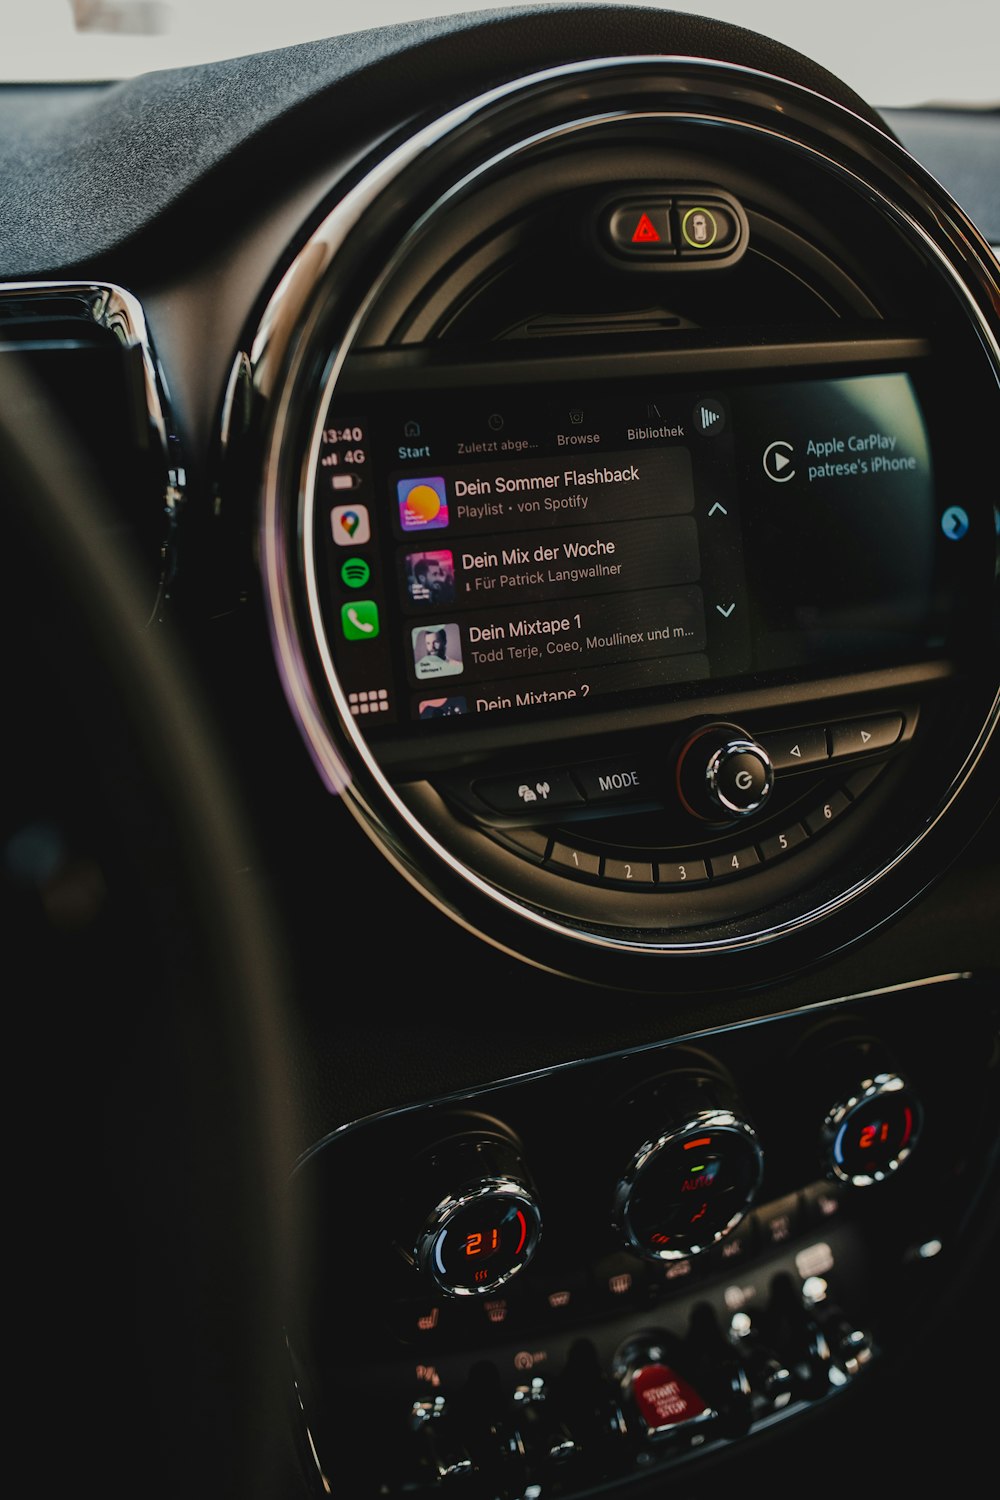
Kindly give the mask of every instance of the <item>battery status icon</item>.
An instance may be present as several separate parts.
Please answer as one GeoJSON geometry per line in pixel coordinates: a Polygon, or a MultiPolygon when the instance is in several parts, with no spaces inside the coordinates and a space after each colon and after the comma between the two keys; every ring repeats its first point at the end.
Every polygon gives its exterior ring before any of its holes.
{"type": "Polygon", "coordinates": [[[333,490],[338,490],[343,491],[357,489],[360,485],[360,479],[358,475],[354,473],[338,473],[331,476],[331,485],[333,490]]]}

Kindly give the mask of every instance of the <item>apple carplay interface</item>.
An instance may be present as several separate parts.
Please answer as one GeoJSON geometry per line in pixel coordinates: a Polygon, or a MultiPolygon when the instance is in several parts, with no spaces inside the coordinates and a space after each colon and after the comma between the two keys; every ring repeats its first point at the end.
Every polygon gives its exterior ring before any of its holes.
{"type": "Polygon", "coordinates": [[[731,384],[671,393],[649,380],[611,381],[335,398],[319,438],[314,484],[315,604],[350,713],[371,728],[514,720],[675,697],[707,681],[891,663],[940,648],[952,558],[970,524],[962,505],[936,495],[927,428],[912,375],[900,370],[836,378],[731,384]]]}

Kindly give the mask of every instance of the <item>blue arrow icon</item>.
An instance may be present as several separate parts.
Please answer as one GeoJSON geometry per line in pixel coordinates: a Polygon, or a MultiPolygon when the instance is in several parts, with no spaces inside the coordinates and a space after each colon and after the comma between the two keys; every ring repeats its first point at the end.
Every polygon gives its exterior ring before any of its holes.
{"type": "Polygon", "coordinates": [[[941,527],[944,534],[948,539],[958,540],[965,536],[968,531],[970,522],[966,510],[960,506],[950,506],[944,513],[941,520],[941,527]]]}

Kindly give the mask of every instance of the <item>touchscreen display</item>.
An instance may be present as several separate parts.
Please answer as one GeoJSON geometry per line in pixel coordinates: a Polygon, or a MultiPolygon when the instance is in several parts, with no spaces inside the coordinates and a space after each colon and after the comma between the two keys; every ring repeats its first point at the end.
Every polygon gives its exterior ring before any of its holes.
{"type": "Polygon", "coordinates": [[[335,400],[323,429],[315,480],[315,558],[325,633],[352,713],[376,727],[474,716],[481,721],[653,698],[708,681],[790,669],[887,662],[934,647],[942,631],[935,604],[935,577],[942,538],[927,432],[911,376],[898,372],[829,379],[732,384],[678,393],[636,381],[408,393],[335,400]]]}

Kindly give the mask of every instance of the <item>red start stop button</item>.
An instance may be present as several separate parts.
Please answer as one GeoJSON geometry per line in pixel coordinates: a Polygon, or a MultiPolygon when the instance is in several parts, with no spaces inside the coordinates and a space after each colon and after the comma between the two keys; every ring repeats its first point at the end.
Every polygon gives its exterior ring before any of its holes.
{"type": "Polygon", "coordinates": [[[714,1414],[694,1388],[670,1367],[659,1362],[638,1368],[630,1377],[629,1390],[639,1416],[650,1436],[692,1422],[710,1419],[714,1414]]]}

